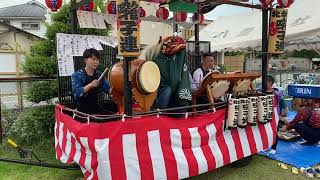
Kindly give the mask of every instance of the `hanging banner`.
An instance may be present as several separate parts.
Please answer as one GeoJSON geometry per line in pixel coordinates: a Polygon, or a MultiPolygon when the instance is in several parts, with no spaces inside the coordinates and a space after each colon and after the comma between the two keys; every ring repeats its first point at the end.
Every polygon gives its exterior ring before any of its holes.
{"type": "Polygon", "coordinates": [[[87,11],[77,10],[78,23],[79,23],[80,28],[86,28],[103,29],[107,29],[105,22],[104,23],[105,17],[103,17],[107,14],[103,13],[100,13],[87,11]]]}
{"type": "Polygon", "coordinates": [[[180,0],[174,0],[176,1],[171,1],[169,4],[169,10],[173,12],[181,12],[196,13],[198,10],[198,5],[194,3],[191,3],[180,0]]]}
{"type": "Polygon", "coordinates": [[[103,50],[102,45],[100,44],[102,44],[113,47],[114,48],[118,45],[117,43],[117,39],[116,37],[108,36],[110,37],[103,36],[85,35],[73,34],[69,34],[57,33],[56,36],[56,43],[58,67],[59,76],[71,76],[74,72],[74,66],[73,57],[76,56],[82,56],[84,51],[89,48],[94,48],[98,50],[103,50]]]}
{"type": "Polygon", "coordinates": [[[139,56],[140,54],[140,15],[139,11],[140,7],[139,5],[139,1],[133,0],[118,0],[116,1],[117,7],[117,21],[118,41],[119,43],[118,54],[123,56],[132,57],[139,56]]]}
{"type": "Polygon", "coordinates": [[[269,27],[269,40],[268,53],[275,54],[279,54],[284,53],[284,49],[285,45],[284,43],[285,37],[286,27],[288,10],[283,8],[277,8],[271,10],[270,24],[269,27]]]}

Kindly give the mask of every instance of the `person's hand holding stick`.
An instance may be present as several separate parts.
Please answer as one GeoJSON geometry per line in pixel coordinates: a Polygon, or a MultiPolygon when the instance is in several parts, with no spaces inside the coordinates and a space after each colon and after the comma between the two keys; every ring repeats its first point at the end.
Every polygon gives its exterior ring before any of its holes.
{"type": "Polygon", "coordinates": [[[108,70],[108,68],[106,68],[103,72],[98,79],[99,82],[103,79],[108,70]]]}

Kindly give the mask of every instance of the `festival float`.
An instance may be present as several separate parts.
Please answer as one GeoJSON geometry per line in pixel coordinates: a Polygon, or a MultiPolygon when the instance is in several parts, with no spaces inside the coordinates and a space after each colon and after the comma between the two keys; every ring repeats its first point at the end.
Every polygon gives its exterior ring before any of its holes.
{"type": "MultiPolygon", "coordinates": [[[[147,12],[139,6],[139,1],[133,0],[123,0],[111,1],[106,5],[107,13],[91,12],[95,4],[82,0],[78,2],[72,1],[71,6],[73,34],[57,34],[56,39],[58,75],[59,85],[59,103],[55,108],[56,120],[55,129],[55,140],[56,158],[62,162],[68,164],[77,163],[86,179],[181,179],[198,175],[243,159],[266,149],[275,143],[278,118],[274,96],[265,92],[266,86],[267,65],[263,69],[261,74],[251,73],[238,73],[225,74],[217,72],[212,72],[205,76],[198,91],[191,93],[190,82],[183,82],[184,77],[188,78],[188,73],[186,49],[186,41],[176,34],[161,39],[150,48],[140,51],[140,21],[146,18],[147,12]],[[71,90],[71,74],[78,69],[82,54],[86,48],[94,48],[102,52],[101,63],[103,67],[103,72],[99,79],[107,78],[112,88],[111,96],[99,95],[97,100],[109,112],[104,114],[87,114],[76,110],[73,105],[73,96],[71,90]],[[158,88],[164,76],[171,78],[178,74],[180,78],[176,81],[171,82],[173,88],[172,105],[165,109],[154,109],[152,105],[156,102],[158,88]],[[111,37],[80,35],[76,33],[78,24],[81,28],[93,28],[100,29],[107,28],[105,21],[109,24],[117,23],[118,37],[111,37]],[[263,93],[257,93],[253,84],[254,79],[261,77],[263,81],[263,93]],[[208,96],[209,104],[197,104],[197,96],[208,96]],[[120,55],[124,58],[120,62],[116,62],[116,55],[120,55]],[[207,107],[207,110],[197,111],[197,107],[207,107]],[[167,59],[172,59],[167,64],[161,64],[167,59]],[[164,72],[164,67],[174,69],[164,72]]],[[[261,4],[254,5],[248,4],[246,0],[224,0],[202,1],[180,0],[155,0],[151,3],[158,3],[159,7],[155,15],[158,21],[168,21],[173,22],[174,31],[177,32],[178,24],[185,22],[188,14],[193,14],[193,21],[196,30],[195,39],[195,53],[199,55],[199,24],[203,22],[203,14],[208,13],[219,5],[225,4],[253,8],[262,9],[264,30],[262,40],[264,56],[263,63],[267,63],[267,53],[281,53],[283,47],[278,44],[284,41],[285,28],[282,32],[277,25],[271,22],[270,36],[281,34],[275,37],[274,52],[270,52],[273,43],[268,42],[269,11],[275,11],[280,9],[271,7],[272,1],[260,0],[261,4]],[[167,8],[174,13],[173,20],[168,20],[169,12],[167,8]]],[[[55,12],[58,8],[57,1],[46,1],[47,5],[55,12]]],[[[289,7],[285,3],[282,7],[289,7]]],[[[287,3],[292,1],[283,1],[287,3]]]]}

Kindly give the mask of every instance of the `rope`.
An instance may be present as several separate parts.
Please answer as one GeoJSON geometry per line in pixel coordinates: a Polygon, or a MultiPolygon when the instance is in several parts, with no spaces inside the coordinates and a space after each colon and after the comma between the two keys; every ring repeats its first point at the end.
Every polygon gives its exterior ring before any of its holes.
{"type": "Polygon", "coordinates": [[[189,106],[176,108],[166,109],[160,110],[162,109],[158,109],[155,111],[151,111],[146,113],[136,114],[132,116],[129,116],[124,114],[104,115],[92,115],[88,114],[66,107],[60,106],[62,105],[57,105],[58,109],[59,107],[61,111],[62,114],[63,112],[64,111],[68,111],[73,113],[72,117],[75,119],[75,116],[84,120],[89,124],[91,122],[97,122],[97,121],[94,120],[99,120],[98,122],[103,121],[110,120],[120,120],[121,118],[122,122],[124,122],[126,118],[138,118],[151,116],[155,116],[156,115],[158,119],[160,115],[185,115],[186,118],[193,114],[201,114],[206,113],[213,112],[217,111],[214,109],[219,109],[227,106],[225,102],[221,103],[216,103],[216,104],[215,108],[211,108],[203,110],[194,111],[180,112],[164,112],[166,111],[179,110],[188,109],[194,107],[198,107],[211,106],[214,104],[212,103],[189,106]]]}

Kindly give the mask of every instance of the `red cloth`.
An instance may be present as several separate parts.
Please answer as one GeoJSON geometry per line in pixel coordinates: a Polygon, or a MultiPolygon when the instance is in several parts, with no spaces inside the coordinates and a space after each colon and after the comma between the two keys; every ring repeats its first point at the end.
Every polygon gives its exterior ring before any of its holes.
{"type": "Polygon", "coordinates": [[[193,117],[177,119],[167,117],[160,115],[160,117],[154,116],[143,117],[103,123],[81,123],[76,121],[61,111],[62,106],[57,105],[55,111],[56,115],[55,134],[55,141],[56,155],[57,159],[64,163],[70,163],[74,162],[79,164],[84,175],[85,179],[114,179],[118,180],[129,179],[181,179],[193,176],[210,171],[270,147],[274,143],[276,136],[276,129],[278,116],[274,113],[274,119],[270,123],[253,126],[248,126],[243,129],[238,128],[230,130],[223,130],[225,110],[221,109],[214,113],[209,113],[193,117]]]}
{"type": "Polygon", "coordinates": [[[163,54],[171,55],[179,52],[185,49],[186,48],[186,44],[184,40],[180,37],[176,36],[170,36],[164,39],[164,43],[161,50],[163,54]]]}
{"type": "Polygon", "coordinates": [[[320,128],[320,115],[315,111],[308,108],[303,108],[305,109],[300,110],[292,121],[290,122],[288,127],[287,128],[288,130],[293,129],[295,124],[303,121],[307,121],[309,119],[307,119],[309,115],[310,111],[312,111],[311,114],[312,112],[308,125],[312,128],[320,128]]]}

